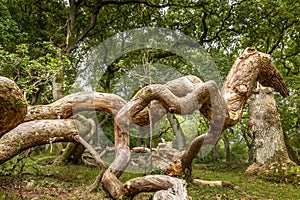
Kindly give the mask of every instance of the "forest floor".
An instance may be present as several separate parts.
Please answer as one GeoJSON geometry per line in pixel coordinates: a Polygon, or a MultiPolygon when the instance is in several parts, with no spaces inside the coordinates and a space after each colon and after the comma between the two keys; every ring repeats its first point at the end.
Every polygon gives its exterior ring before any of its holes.
{"type": "MultiPolygon", "coordinates": [[[[92,183],[99,172],[99,168],[80,165],[76,165],[58,166],[41,164],[39,160],[31,159],[27,159],[26,165],[22,170],[21,176],[18,172],[19,166],[14,169],[15,173],[11,174],[7,173],[15,166],[11,163],[1,166],[0,185],[0,200],[5,199],[13,200],[26,199],[36,200],[39,199],[85,199],[110,200],[105,193],[100,187],[95,191],[84,196],[82,195],[92,183]]],[[[231,181],[240,189],[220,188],[215,188],[207,186],[198,186],[192,183],[188,183],[188,194],[195,200],[210,199],[241,199],[245,200],[260,199],[276,199],[280,200],[284,199],[295,200],[300,199],[299,185],[283,183],[277,183],[265,181],[254,177],[244,176],[245,166],[228,167],[224,164],[219,163],[215,164],[193,164],[193,177],[205,180],[214,180],[231,181]]],[[[143,174],[131,173],[124,173],[120,178],[122,182],[134,177],[140,176],[143,174]]],[[[151,198],[151,194],[141,194],[133,199],[145,200],[151,198]]]]}

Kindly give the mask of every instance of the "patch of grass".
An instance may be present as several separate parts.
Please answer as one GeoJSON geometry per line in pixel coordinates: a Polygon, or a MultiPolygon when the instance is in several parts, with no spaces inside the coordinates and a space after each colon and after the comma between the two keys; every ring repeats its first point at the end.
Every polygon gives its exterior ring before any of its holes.
{"type": "Polygon", "coordinates": [[[300,199],[299,186],[291,184],[279,183],[275,183],[259,179],[252,176],[244,176],[245,166],[242,166],[234,169],[228,168],[224,165],[220,164],[205,165],[197,164],[193,166],[193,177],[206,180],[213,180],[230,181],[239,187],[239,190],[233,190],[229,188],[214,188],[207,186],[197,186],[190,182],[188,190],[190,195],[195,199],[281,199],[279,200],[286,199],[296,199],[294,200],[300,199]]]}
{"type": "MultiPolygon", "coordinates": [[[[28,164],[24,168],[21,178],[16,172],[10,175],[0,175],[0,200],[5,199],[13,199],[20,200],[22,195],[23,199],[85,199],[110,200],[100,186],[95,192],[82,196],[88,186],[92,184],[99,172],[99,168],[95,167],[89,167],[82,165],[69,165],[65,166],[53,165],[39,165],[36,161],[28,160],[28,164]]],[[[291,200],[300,198],[299,186],[291,184],[270,182],[250,176],[244,176],[244,172],[247,166],[243,166],[230,168],[223,164],[193,164],[193,178],[197,178],[205,180],[212,180],[231,181],[240,188],[237,191],[229,188],[215,188],[207,186],[199,186],[189,182],[188,193],[194,200],[203,199],[277,199],[282,200],[286,199],[291,200]]],[[[126,172],[120,177],[121,183],[133,178],[144,175],[140,173],[126,172]]],[[[153,194],[141,194],[133,198],[137,200],[147,200],[152,198],[153,194]]]]}

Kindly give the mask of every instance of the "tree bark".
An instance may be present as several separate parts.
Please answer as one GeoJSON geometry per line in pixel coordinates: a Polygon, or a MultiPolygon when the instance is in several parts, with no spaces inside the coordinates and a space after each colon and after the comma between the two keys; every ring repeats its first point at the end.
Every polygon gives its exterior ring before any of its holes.
{"type": "Polygon", "coordinates": [[[218,143],[214,145],[213,148],[212,157],[212,161],[215,163],[217,163],[219,158],[219,154],[218,150],[219,148],[218,147],[218,143]]]}
{"type": "Polygon", "coordinates": [[[249,124],[250,129],[253,133],[254,137],[254,142],[255,150],[253,164],[246,169],[246,174],[257,174],[263,178],[270,179],[278,181],[290,181],[287,179],[295,180],[296,178],[299,182],[299,178],[294,173],[298,171],[299,173],[299,168],[297,169],[296,165],[289,158],[285,144],[283,133],[281,126],[280,117],[278,109],[274,98],[273,91],[271,88],[264,87],[259,85],[257,93],[253,94],[249,101],[249,107],[250,111],[249,124]],[[291,170],[293,172],[290,174],[291,170]]]}
{"type": "MultiPolygon", "coordinates": [[[[270,56],[266,54],[259,52],[252,48],[247,48],[239,57],[233,66],[226,79],[220,94],[214,81],[202,82],[196,77],[192,76],[187,76],[171,81],[164,85],[155,84],[144,87],[127,103],[121,98],[116,95],[111,94],[86,92],[73,94],[65,97],[49,105],[43,106],[33,106],[29,107],[25,120],[27,122],[20,125],[3,136],[0,142],[0,151],[5,152],[7,147],[13,153],[9,155],[3,153],[1,163],[5,161],[23,150],[32,146],[59,141],[74,141],[74,135],[77,136],[80,128],[89,130],[81,130],[88,133],[90,128],[88,128],[84,125],[74,126],[78,120],[68,119],[72,115],[74,111],[91,110],[97,110],[115,115],[114,134],[115,132],[115,159],[104,173],[101,182],[110,195],[115,198],[119,198],[130,192],[124,186],[118,179],[126,168],[130,160],[130,143],[129,132],[131,123],[133,122],[141,126],[146,126],[150,124],[148,109],[149,103],[154,111],[151,119],[153,123],[160,119],[166,112],[184,115],[190,114],[199,109],[210,122],[209,130],[206,134],[196,137],[191,143],[187,149],[179,159],[174,161],[174,165],[166,170],[173,174],[185,173],[186,177],[189,177],[191,173],[191,163],[201,147],[208,144],[215,145],[218,141],[223,131],[237,123],[241,119],[243,106],[252,93],[253,85],[257,81],[263,85],[272,87],[284,97],[288,95],[288,90],[281,75],[275,67],[270,56]],[[55,119],[53,120],[42,120],[44,119],[55,119]]],[[[136,186],[139,191],[148,191],[146,181],[144,185],[138,185],[136,186]]],[[[160,181],[161,186],[162,191],[165,187],[165,181],[160,181]]]]}
{"type": "Polygon", "coordinates": [[[64,97],[52,103],[53,104],[43,105],[29,106],[27,114],[24,121],[39,120],[44,119],[65,119],[71,117],[75,112],[84,111],[99,111],[114,115],[120,110],[126,102],[119,96],[114,94],[93,92],[78,92],[80,93],[75,93],[64,97]]]}
{"type": "Polygon", "coordinates": [[[194,184],[202,186],[219,187],[227,187],[233,189],[237,189],[237,190],[240,188],[231,182],[227,181],[211,181],[196,179],[194,179],[193,182],[194,184]]]}
{"type": "Polygon", "coordinates": [[[229,165],[231,164],[232,157],[231,156],[230,143],[226,134],[223,134],[223,139],[222,137],[224,144],[225,152],[226,160],[226,164],[229,165]]]}
{"type": "Polygon", "coordinates": [[[124,183],[124,192],[125,196],[134,196],[142,192],[156,192],[153,197],[153,200],[188,200],[189,198],[187,194],[186,186],[187,186],[186,182],[184,180],[171,177],[163,175],[147,175],[149,176],[140,177],[132,179],[124,183]]]}
{"type": "Polygon", "coordinates": [[[82,124],[81,122],[74,119],[58,119],[54,120],[41,120],[26,122],[21,124],[1,137],[0,144],[0,164],[5,162],[25,150],[35,146],[46,144],[51,144],[57,142],[74,142],[74,136],[80,134],[85,134],[89,132],[91,127],[82,124]]]}
{"type": "Polygon", "coordinates": [[[254,135],[255,151],[255,156],[254,162],[260,165],[264,165],[266,162],[275,157],[277,158],[281,158],[284,160],[288,159],[288,156],[284,141],[283,132],[281,125],[279,112],[275,101],[273,93],[271,88],[266,88],[259,85],[259,90],[257,94],[253,94],[253,95],[249,100],[249,111],[250,109],[249,125],[250,129],[254,135]]]}
{"type": "Polygon", "coordinates": [[[238,122],[241,117],[243,106],[252,93],[252,89],[256,81],[259,81],[261,84],[274,87],[284,97],[288,95],[288,90],[281,75],[275,67],[270,56],[266,54],[259,52],[252,48],[247,48],[241,56],[237,59],[225,81],[221,94],[218,92],[216,84],[212,81],[204,83],[200,82],[191,85],[193,86],[192,91],[181,91],[178,94],[172,91],[165,85],[150,85],[143,88],[126,104],[124,105],[115,118],[115,145],[116,155],[115,159],[104,175],[102,181],[103,185],[109,192],[112,197],[117,198],[124,194],[124,188],[118,178],[129,163],[130,154],[129,145],[129,131],[131,120],[140,125],[145,125],[149,124],[148,116],[146,108],[152,101],[163,106],[167,112],[185,115],[193,112],[198,108],[210,121],[210,126],[207,133],[194,139],[179,161],[174,162],[173,170],[181,167],[181,171],[185,173],[186,177],[190,177],[192,160],[195,158],[202,145],[209,144],[215,145],[223,131],[238,122]]]}
{"type": "Polygon", "coordinates": [[[21,91],[15,82],[7,78],[3,77],[0,76],[0,113],[1,111],[0,120],[0,137],[5,133],[11,130],[21,123],[22,123],[27,112],[27,103],[21,91]]]}

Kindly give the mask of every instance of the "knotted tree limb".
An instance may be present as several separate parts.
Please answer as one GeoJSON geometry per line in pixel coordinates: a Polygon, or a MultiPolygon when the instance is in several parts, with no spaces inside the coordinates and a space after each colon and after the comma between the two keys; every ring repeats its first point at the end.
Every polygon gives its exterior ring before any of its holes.
{"type": "MultiPolygon", "coordinates": [[[[151,101],[156,100],[170,113],[183,114],[191,114],[207,101],[215,103],[214,95],[218,95],[217,87],[214,81],[209,81],[205,83],[198,83],[198,86],[190,93],[183,97],[178,97],[171,92],[166,86],[158,84],[150,85],[145,87],[136,94],[134,98],[125,105],[124,105],[115,118],[115,147],[116,155],[113,162],[104,174],[102,181],[103,185],[109,192],[112,197],[118,198],[122,196],[124,192],[123,184],[117,180],[129,163],[130,154],[129,143],[129,133],[131,118],[144,109],[151,101]],[[213,95],[210,95],[211,91],[213,95]]],[[[216,118],[216,122],[223,119],[224,121],[224,114],[216,118]]],[[[211,130],[217,132],[218,128],[217,127],[211,130]]],[[[222,100],[218,98],[218,102],[222,100]]],[[[224,105],[224,103],[220,105],[224,105]]]]}
{"type": "Polygon", "coordinates": [[[187,186],[186,182],[184,180],[164,175],[149,175],[147,176],[134,178],[124,183],[124,190],[125,196],[132,197],[142,192],[156,192],[153,197],[153,200],[188,200],[189,198],[187,194],[186,186],[187,186]]]}
{"type": "MultiPolygon", "coordinates": [[[[212,81],[203,83],[193,76],[189,76],[174,80],[164,85],[150,85],[143,88],[137,93],[133,99],[126,104],[121,98],[116,95],[99,93],[95,95],[92,93],[79,93],[68,96],[46,106],[40,106],[30,107],[25,120],[28,121],[37,119],[41,127],[43,126],[42,119],[64,119],[70,117],[74,111],[89,110],[98,110],[114,114],[118,113],[115,118],[115,150],[116,156],[113,162],[103,175],[102,182],[104,186],[111,195],[117,198],[123,196],[125,193],[124,185],[118,179],[127,166],[130,160],[129,139],[129,130],[131,121],[141,126],[149,125],[149,116],[147,107],[151,104],[151,108],[158,109],[154,116],[153,123],[160,119],[167,112],[181,114],[190,114],[199,109],[210,122],[209,132],[194,139],[179,161],[175,163],[181,167],[183,172],[191,170],[191,162],[203,144],[212,144],[217,142],[222,131],[238,122],[241,116],[243,107],[246,101],[252,93],[252,88],[256,81],[260,82],[263,86],[271,86],[284,97],[288,95],[288,91],[281,75],[275,68],[270,56],[257,51],[252,48],[247,48],[239,57],[233,66],[226,79],[221,94],[217,91],[216,84],[212,81]],[[94,96],[97,96],[94,102],[94,96]],[[110,102],[114,102],[112,106],[110,102]]],[[[4,138],[9,138],[21,139],[16,136],[18,133],[18,127],[7,133],[9,135],[4,138]]],[[[69,141],[68,136],[63,137],[65,133],[57,132],[55,135],[61,136],[61,140],[69,141]]],[[[42,142],[34,141],[37,144],[43,143],[47,140],[47,136],[42,142]]],[[[19,127],[25,127],[28,122],[20,125],[19,127]]],[[[140,187],[140,191],[147,190],[147,188],[140,187]]],[[[0,152],[6,146],[0,146],[0,152]]],[[[36,134],[36,133],[29,130],[30,134],[36,134]]],[[[37,126],[36,131],[42,131],[37,126]]],[[[25,134],[26,138],[30,138],[25,134]]],[[[71,131],[71,125],[69,125],[71,131]]]]}
{"type": "Polygon", "coordinates": [[[39,120],[27,122],[21,124],[3,136],[0,141],[0,164],[5,162],[23,151],[32,147],[45,144],[49,144],[57,142],[69,142],[74,141],[74,136],[80,134],[86,134],[90,132],[91,126],[83,125],[81,122],[74,119],[56,119],[54,120],[39,120]]]}
{"type": "MultiPolygon", "coordinates": [[[[253,87],[256,81],[261,82],[266,85],[266,84],[270,85],[284,97],[285,97],[289,94],[288,89],[284,82],[283,78],[279,71],[275,68],[270,55],[259,52],[252,48],[247,48],[238,58],[231,69],[224,83],[221,93],[221,97],[215,96],[215,103],[204,106],[199,110],[210,120],[210,126],[207,134],[199,136],[193,140],[187,150],[183,155],[181,159],[181,164],[182,170],[189,178],[192,161],[204,143],[209,143],[213,144],[216,143],[221,133],[226,129],[236,124],[241,118],[244,105],[252,93],[253,87]],[[219,98],[224,98],[226,109],[226,118],[221,125],[223,118],[212,113],[218,113],[218,111],[225,116],[222,104],[223,101],[219,98]],[[212,112],[212,108],[218,110],[217,112],[212,112]]],[[[179,162],[175,163],[178,165],[179,162]]]]}
{"type": "Polygon", "coordinates": [[[24,121],[38,120],[45,119],[63,119],[68,118],[74,114],[74,112],[85,111],[99,111],[114,115],[119,111],[126,102],[119,96],[114,94],[93,92],[79,92],[77,93],[68,95],[56,101],[51,104],[45,105],[41,105],[29,106],[27,114],[24,121]]]}
{"type": "Polygon", "coordinates": [[[143,88],[120,110],[115,119],[115,143],[116,155],[115,159],[104,175],[102,181],[103,185],[107,189],[111,196],[116,198],[121,197],[124,193],[124,189],[122,184],[118,179],[129,163],[130,154],[129,145],[129,131],[131,120],[138,124],[145,124],[148,122],[135,119],[146,119],[145,115],[147,106],[152,102],[159,104],[165,108],[166,112],[185,115],[193,112],[198,108],[210,121],[210,126],[207,133],[194,139],[181,158],[180,162],[176,162],[176,165],[181,165],[182,171],[186,173],[191,170],[191,163],[194,158],[203,144],[215,144],[218,140],[223,130],[237,123],[240,119],[242,115],[242,110],[246,101],[252,93],[253,86],[257,80],[262,84],[272,86],[284,97],[288,95],[288,90],[281,75],[274,66],[270,55],[259,52],[252,48],[247,48],[239,57],[234,64],[225,81],[224,85],[220,94],[217,89],[216,84],[212,81],[204,83],[190,84],[193,86],[192,90],[184,91],[177,96],[175,92],[170,90],[166,85],[150,85],[143,88]]]}

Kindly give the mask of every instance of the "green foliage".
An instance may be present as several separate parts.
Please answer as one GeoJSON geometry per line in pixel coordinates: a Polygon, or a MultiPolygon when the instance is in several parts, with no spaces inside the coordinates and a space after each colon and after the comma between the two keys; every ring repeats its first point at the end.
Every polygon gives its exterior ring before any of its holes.
{"type": "MultiPolygon", "coordinates": [[[[300,115],[300,83],[299,79],[300,67],[299,47],[300,31],[300,5],[299,1],[285,0],[270,1],[266,0],[232,1],[224,0],[214,1],[210,0],[200,1],[147,1],[147,3],[127,3],[123,1],[113,1],[99,5],[94,1],[89,0],[77,1],[74,13],[69,5],[62,0],[37,1],[33,0],[3,0],[0,4],[0,43],[2,47],[0,51],[0,74],[16,81],[20,87],[26,94],[28,100],[36,103],[35,98],[42,97],[39,103],[46,103],[51,102],[51,83],[56,73],[63,71],[65,84],[65,94],[75,92],[73,84],[75,80],[77,71],[90,50],[108,38],[118,33],[136,28],[147,27],[161,27],[184,33],[200,44],[214,59],[223,80],[240,52],[247,46],[254,46],[263,52],[270,53],[274,59],[276,67],[282,72],[291,92],[290,97],[283,99],[276,94],[277,100],[281,114],[282,124],[285,135],[296,152],[300,153],[300,146],[295,130],[296,122],[300,115]],[[95,25],[77,44],[76,42],[91,24],[92,14],[98,12],[95,25]],[[65,55],[67,48],[75,44],[75,50],[68,53],[68,57],[65,55]],[[75,17],[73,26],[70,17],[73,13],[75,17]]],[[[169,66],[177,72],[176,76],[190,74],[206,78],[198,69],[182,57],[161,50],[151,49],[142,49],[129,52],[116,59],[111,65],[107,66],[97,86],[97,91],[118,93],[128,100],[142,87],[150,82],[148,77],[141,78],[141,71],[135,70],[140,66],[148,66],[157,80],[167,73],[159,68],[157,64],[169,66]],[[136,75],[129,76],[129,72],[136,75]]],[[[247,157],[246,138],[252,140],[251,134],[243,135],[241,127],[247,127],[247,117],[238,125],[233,127],[229,137],[232,153],[242,161],[247,157]]],[[[203,134],[207,129],[207,122],[201,117],[198,122],[192,122],[179,117],[188,143],[197,135],[203,134]]],[[[174,139],[166,121],[162,121],[160,125],[162,129],[156,133],[164,132],[162,136],[169,140],[174,139]]],[[[104,127],[106,136],[113,142],[113,118],[109,118],[104,127]]],[[[133,128],[131,133],[138,135],[138,130],[133,128]]],[[[136,145],[136,138],[132,137],[132,145],[136,145]]],[[[224,149],[220,144],[220,152],[224,149]]],[[[159,139],[152,143],[157,144],[159,139]]]]}
{"type": "Polygon", "coordinates": [[[23,33],[20,29],[19,24],[15,21],[14,20],[11,15],[5,4],[1,1],[0,4],[0,14],[1,12],[0,21],[0,47],[5,49],[6,50],[11,51],[14,47],[20,40],[20,38],[26,40],[26,33],[23,33]]]}
{"type": "Polygon", "coordinates": [[[10,53],[0,48],[0,74],[9,78],[15,81],[23,92],[26,94],[27,100],[32,101],[35,95],[39,93],[43,96],[41,103],[49,102],[51,95],[51,88],[52,80],[62,67],[66,67],[70,65],[70,61],[67,56],[62,54],[60,49],[56,48],[52,44],[48,42],[44,42],[41,47],[41,51],[43,51],[43,55],[39,57],[35,58],[32,57],[27,44],[21,44],[17,46],[14,53],[10,53]]]}
{"type": "MultiPolygon", "coordinates": [[[[22,179],[18,175],[0,176],[0,180],[2,184],[0,188],[0,199],[21,199],[18,186],[23,185],[22,192],[24,199],[40,198],[41,199],[78,199],[82,198],[82,193],[87,191],[88,186],[92,183],[99,172],[99,168],[80,165],[56,166],[58,165],[44,165],[50,158],[44,157],[38,156],[34,156],[27,162],[34,163],[39,169],[38,171],[26,165],[23,172],[22,179]]],[[[214,199],[218,198],[225,199],[272,199],[274,198],[284,200],[295,199],[299,199],[299,189],[297,185],[286,183],[279,183],[253,178],[255,177],[244,176],[245,166],[241,166],[237,168],[230,168],[221,164],[197,164],[193,166],[194,178],[206,180],[213,180],[230,181],[240,188],[236,190],[228,188],[215,188],[208,186],[198,186],[190,182],[188,188],[188,192],[191,197],[196,200],[201,199],[214,199]]],[[[103,190],[100,186],[95,192],[85,194],[87,199],[100,199],[104,198],[109,199],[103,190]]],[[[124,172],[120,178],[123,183],[128,180],[133,178],[143,176],[139,173],[132,173],[124,172]]],[[[136,199],[150,199],[153,193],[137,195],[136,199]]]]}

